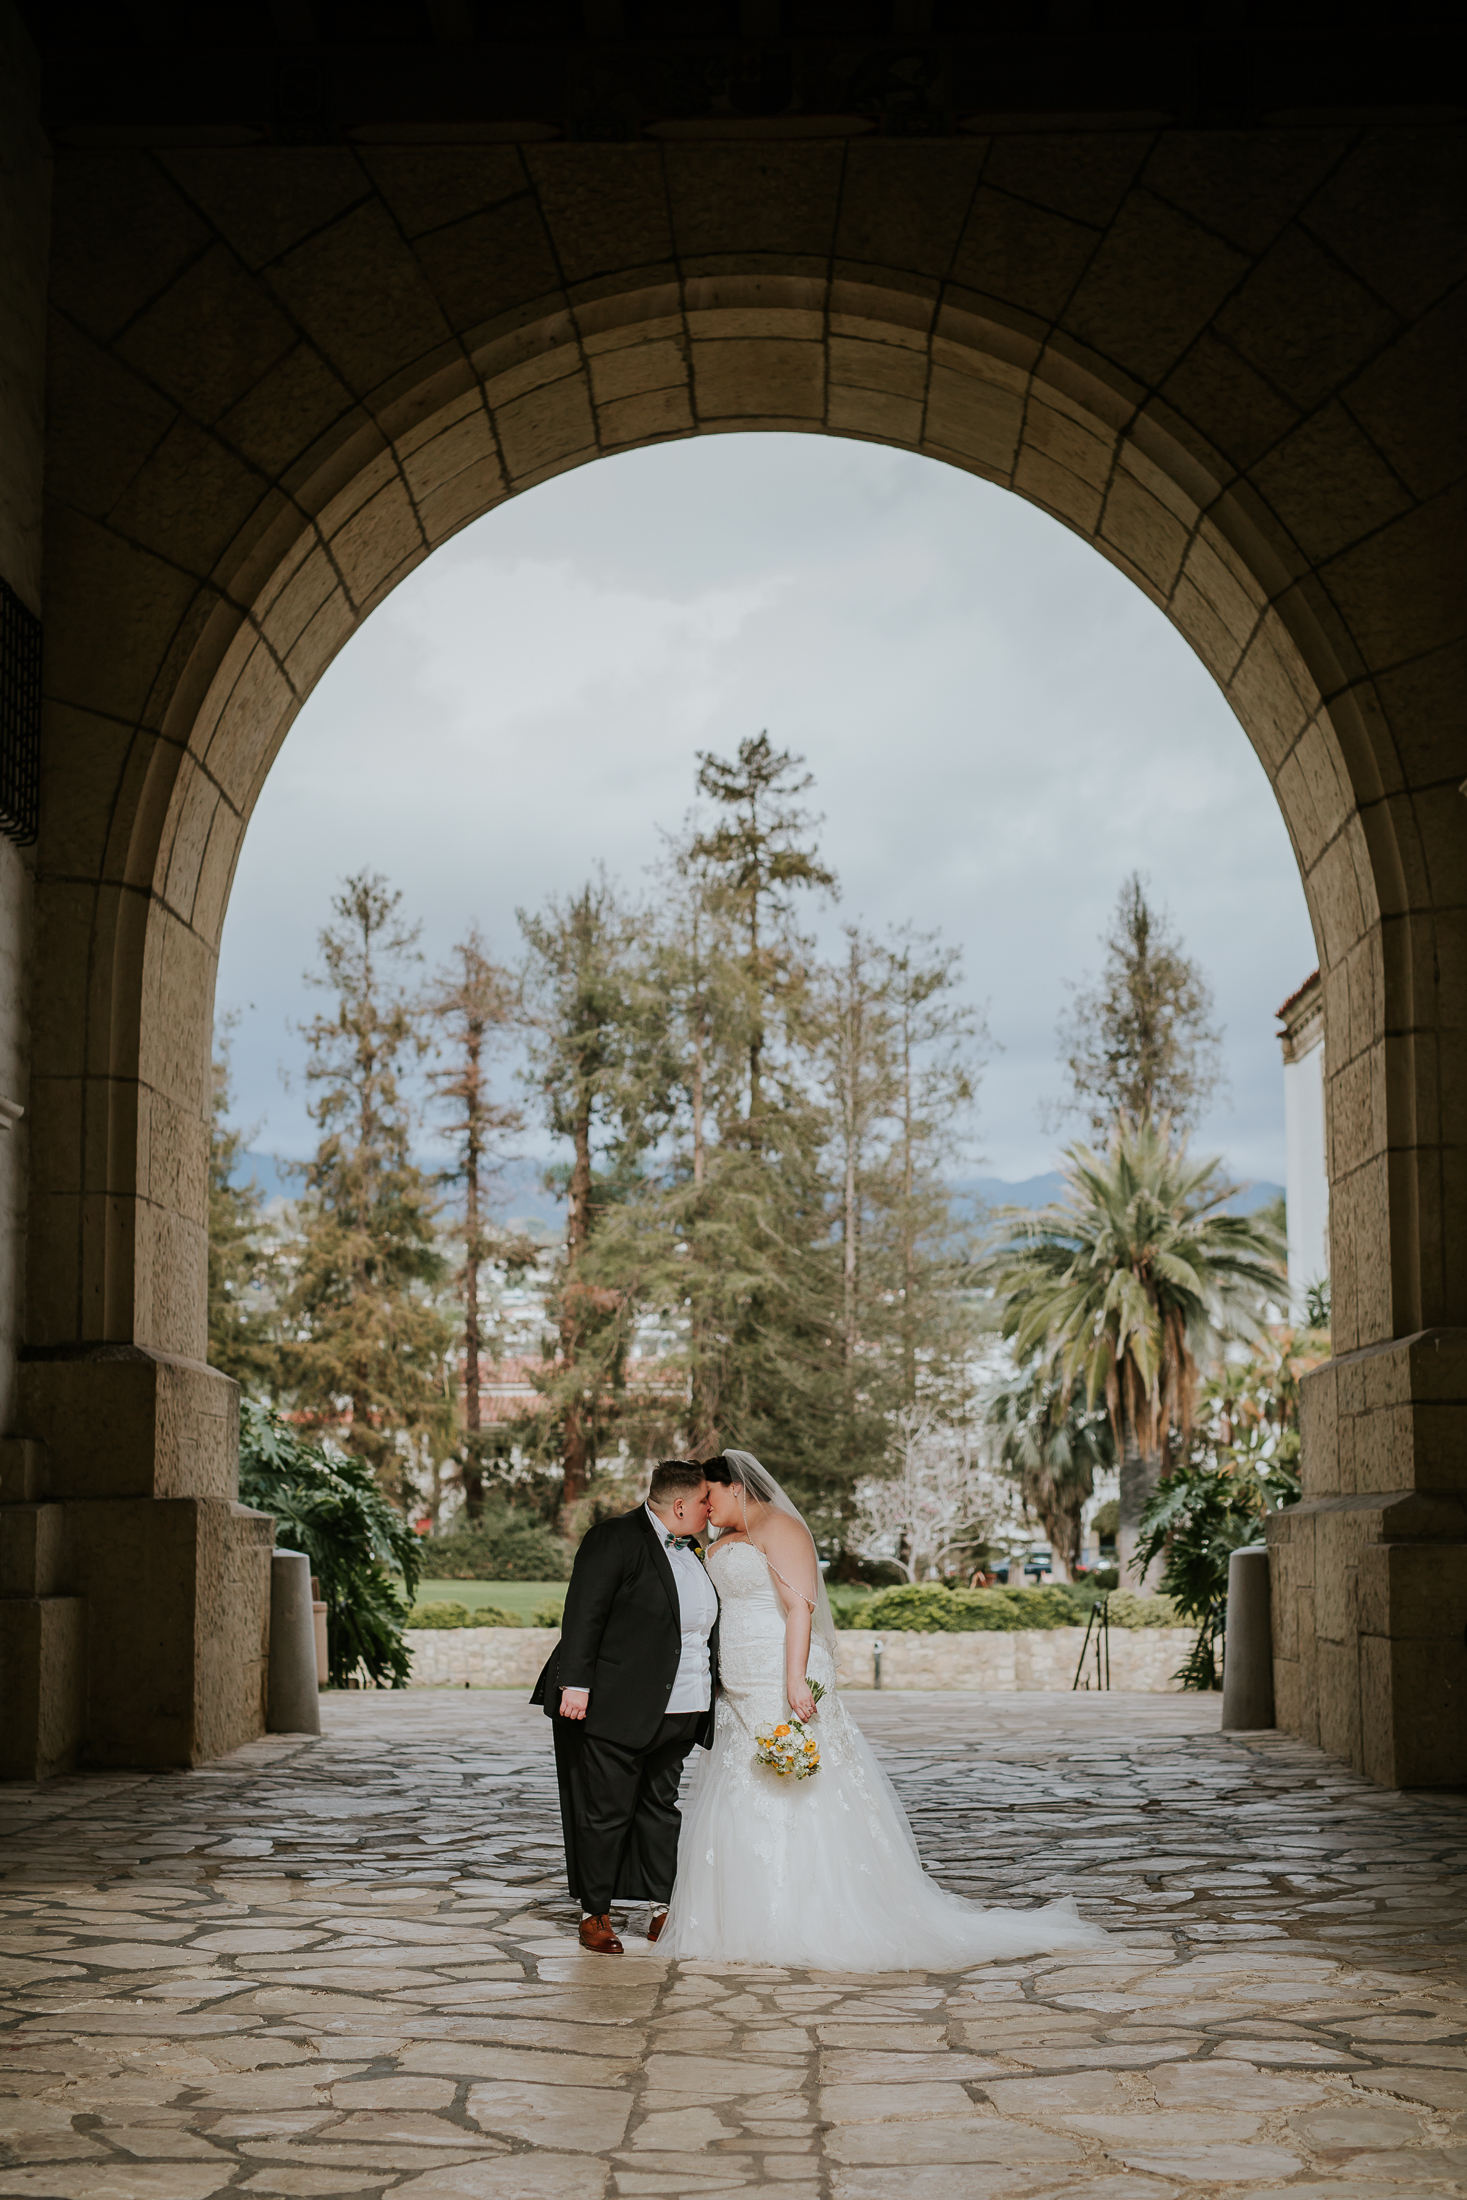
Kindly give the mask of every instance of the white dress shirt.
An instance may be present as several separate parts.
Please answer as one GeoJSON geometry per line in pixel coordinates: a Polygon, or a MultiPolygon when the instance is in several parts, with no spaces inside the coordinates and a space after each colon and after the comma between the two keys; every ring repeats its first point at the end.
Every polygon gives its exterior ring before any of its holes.
{"type": "Polygon", "coordinates": [[[673,1688],[666,1705],[667,1715],[708,1709],[711,1703],[711,1669],[709,1639],[718,1615],[718,1599],[703,1566],[693,1550],[666,1547],[670,1531],[648,1505],[644,1509],[674,1574],[680,1607],[681,1653],[673,1688]]]}

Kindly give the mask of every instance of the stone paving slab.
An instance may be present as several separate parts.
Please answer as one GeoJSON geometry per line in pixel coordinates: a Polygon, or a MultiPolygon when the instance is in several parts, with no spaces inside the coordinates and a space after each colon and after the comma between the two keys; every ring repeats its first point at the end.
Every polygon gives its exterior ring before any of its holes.
{"type": "Polygon", "coordinates": [[[1217,1700],[1158,1695],[864,1695],[854,1705],[909,1808],[931,1870],[973,1897],[1024,1902],[1070,1893],[1114,1938],[1095,1953],[884,1977],[670,1963],[631,1931],[621,1961],[582,1955],[563,1888],[547,1723],[513,1696],[417,1692],[325,1698],[323,1738],[272,1737],[189,1774],[87,1776],[0,1791],[0,2200],[208,2200],[214,2193],[342,2197],[398,2189],[418,2200],[573,2200],[774,2190],[793,2200],[1179,2200],[1284,2189],[1301,2200],[1388,2200],[1467,2191],[1467,1797],[1378,1791],[1319,1753],[1280,1735],[1220,1736],[1217,1700]]]}

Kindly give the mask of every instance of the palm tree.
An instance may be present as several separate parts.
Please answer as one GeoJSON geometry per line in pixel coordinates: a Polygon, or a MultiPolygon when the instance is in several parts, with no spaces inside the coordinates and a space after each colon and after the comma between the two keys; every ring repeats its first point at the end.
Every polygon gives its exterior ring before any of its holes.
{"type": "Polygon", "coordinates": [[[1107,1414],[1087,1407],[1076,1391],[1040,1362],[992,1395],[986,1417],[999,1433],[999,1456],[1018,1486],[1025,1510],[1039,1517],[1049,1541],[1056,1579],[1072,1579],[1080,1556],[1083,1508],[1093,1493],[1095,1470],[1113,1464],[1113,1447],[1107,1414]]]}
{"type": "Polygon", "coordinates": [[[1121,1457],[1118,1556],[1123,1582],[1133,1559],[1141,1515],[1163,1472],[1163,1456],[1174,1430],[1184,1442],[1191,1429],[1199,1353],[1222,1337],[1259,1334],[1265,1303],[1284,1300],[1283,1242],[1272,1219],[1221,1212],[1234,1188],[1219,1177],[1217,1158],[1194,1163],[1166,1119],[1120,1119],[1103,1157],[1079,1142],[1065,1152],[1066,1195],[1058,1204],[1019,1218],[1016,1232],[990,1262],[990,1274],[1004,1303],[1003,1326],[1021,1363],[1034,1359],[1050,1370],[1066,1393],[1082,1383],[1089,1406],[1103,1395],[1121,1457]]]}

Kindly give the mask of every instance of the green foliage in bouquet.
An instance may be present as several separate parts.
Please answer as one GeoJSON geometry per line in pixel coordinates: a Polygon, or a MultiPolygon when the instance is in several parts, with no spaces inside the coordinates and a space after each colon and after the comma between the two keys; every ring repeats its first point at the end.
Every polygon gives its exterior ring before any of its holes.
{"type": "Polygon", "coordinates": [[[478,1522],[432,1540],[425,1555],[431,1564],[433,1578],[447,1580],[522,1581],[568,1580],[570,1571],[570,1553],[565,1543],[532,1515],[507,1504],[486,1504],[478,1522]]]}
{"type": "Polygon", "coordinates": [[[390,1574],[400,1573],[410,1599],[422,1571],[423,1546],[404,1518],[379,1491],[368,1463],[349,1455],[331,1454],[307,1441],[267,1405],[249,1398],[241,1399],[240,1502],[274,1516],[276,1546],[305,1553],[327,1606],[329,1668],[332,1685],[341,1686],[362,1669],[376,1685],[406,1686],[411,1660],[403,1635],[409,1609],[397,1593],[390,1574]]]}

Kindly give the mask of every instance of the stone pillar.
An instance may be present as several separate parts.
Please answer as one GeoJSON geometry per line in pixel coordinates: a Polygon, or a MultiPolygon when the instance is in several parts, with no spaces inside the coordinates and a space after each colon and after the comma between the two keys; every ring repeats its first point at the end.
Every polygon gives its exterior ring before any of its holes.
{"type": "Polygon", "coordinates": [[[0,1778],[41,1779],[72,1766],[83,1738],[85,1714],[85,1601],[70,1593],[72,1565],[67,1507],[45,1501],[45,1455],[42,1445],[11,1438],[0,1440],[0,1707],[0,1778]]]}
{"type": "Polygon", "coordinates": [[[212,1757],[260,1733],[264,1725],[272,1521],[237,1504],[238,1392],[234,1382],[206,1366],[129,1346],[103,1346],[77,1353],[56,1351],[22,1361],[19,1411],[44,1446],[46,1512],[64,1517],[65,1585],[86,1602],[81,1675],[69,1699],[84,1704],[80,1753],[91,1763],[119,1765],[191,1764],[212,1757]]]}
{"type": "MultiPolygon", "coordinates": [[[[0,1777],[33,1777],[63,1768],[75,1758],[82,1723],[82,1606],[66,1591],[70,1561],[63,1511],[43,1503],[46,1465],[43,1449],[17,1438],[16,1366],[22,1331],[29,1179],[30,1085],[29,1005],[32,979],[33,852],[0,833],[0,1131],[0,1777]]],[[[50,160],[38,118],[40,67],[11,0],[0,0],[0,576],[35,618],[42,614],[41,527],[44,415],[45,306],[50,212],[50,160]]]]}
{"type": "Polygon", "coordinates": [[[1341,1355],[1304,1379],[1302,1416],[1304,1500],[1271,1520],[1277,1724],[1318,1744],[1382,1784],[1403,1788],[1467,1783],[1467,1480],[1463,1435],[1467,1427],[1467,1329],[1436,1329],[1341,1355]]]}

